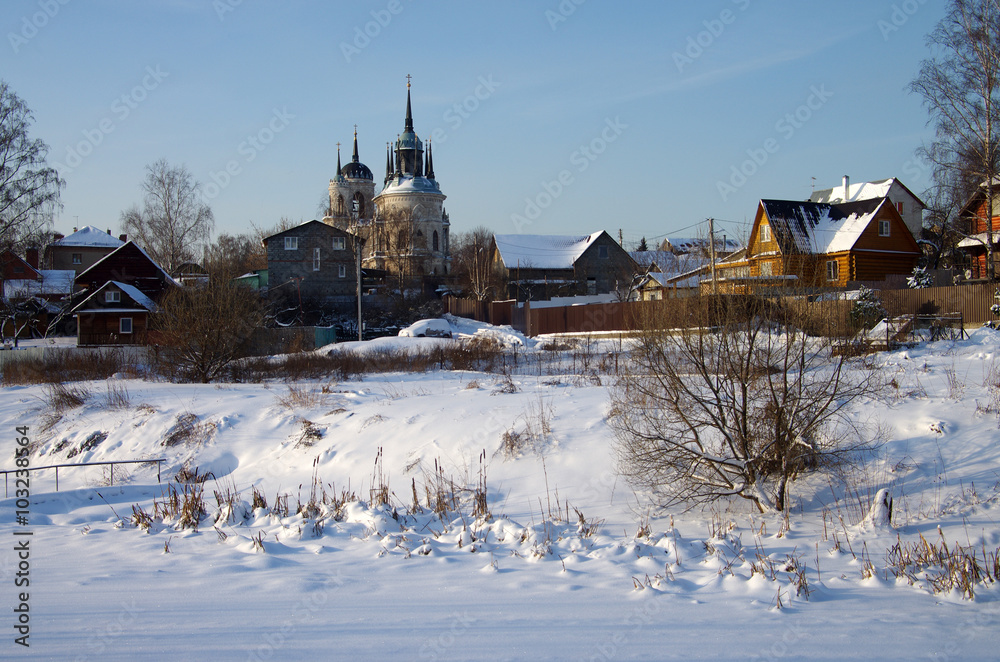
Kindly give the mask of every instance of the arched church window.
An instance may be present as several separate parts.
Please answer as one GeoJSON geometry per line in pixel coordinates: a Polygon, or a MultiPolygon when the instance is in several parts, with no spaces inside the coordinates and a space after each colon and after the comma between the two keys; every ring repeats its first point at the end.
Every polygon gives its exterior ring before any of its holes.
{"type": "Polygon", "coordinates": [[[406,234],[404,230],[399,230],[397,234],[397,244],[396,248],[398,252],[402,252],[405,248],[407,244],[406,234]]]}
{"type": "Polygon", "coordinates": [[[435,230],[432,236],[432,250],[436,252],[439,251],[439,236],[437,231],[435,230]]]}
{"type": "Polygon", "coordinates": [[[356,192],[353,197],[353,201],[355,209],[358,213],[360,217],[365,217],[365,202],[363,194],[360,192],[356,192]]]}
{"type": "Polygon", "coordinates": [[[337,216],[342,216],[346,214],[345,201],[342,195],[338,195],[335,205],[335,212],[337,216]]]}

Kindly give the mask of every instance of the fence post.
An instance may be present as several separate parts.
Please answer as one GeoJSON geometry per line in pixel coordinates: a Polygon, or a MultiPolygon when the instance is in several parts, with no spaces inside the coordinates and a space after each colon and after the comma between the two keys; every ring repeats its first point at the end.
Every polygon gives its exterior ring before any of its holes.
{"type": "Polygon", "coordinates": [[[55,467],[55,479],[56,489],[57,493],[59,491],[58,482],[58,467],[59,466],[55,467]]]}

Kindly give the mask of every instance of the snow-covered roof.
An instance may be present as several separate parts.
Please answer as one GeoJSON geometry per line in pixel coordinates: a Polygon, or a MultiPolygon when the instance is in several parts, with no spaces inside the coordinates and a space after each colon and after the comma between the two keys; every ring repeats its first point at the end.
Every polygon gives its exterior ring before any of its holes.
{"type": "Polygon", "coordinates": [[[835,205],[823,203],[770,200],[761,200],[768,221],[778,240],[786,249],[791,248],[800,253],[809,254],[828,254],[850,250],[886,200],[880,199],[835,205]]]}
{"type": "Polygon", "coordinates": [[[843,185],[827,189],[814,191],[808,201],[828,203],[846,202],[886,197],[895,179],[890,178],[871,182],[850,183],[848,192],[845,196],[845,190],[843,185]]]}
{"type": "Polygon", "coordinates": [[[401,178],[393,178],[385,185],[379,195],[398,192],[421,192],[440,193],[440,187],[436,180],[423,177],[416,177],[405,175],[401,178]]]}
{"type": "Polygon", "coordinates": [[[139,305],[150,311],[156,311],[158,308],[154,301],[135,287],[131,285],[117,281],[110,281],[113,284],[124,292],[139,305]]]}
{"type": "Polygon", "coordinates": [[[814,191],[809,199],[810,202],[837,203],[876,199],[888,197],[891,190],[895,186],[908,194],[914,200],[922,206],[925,206],[923,202],[895,177],[871,182],[849,183],[847,192],[843,185],[821,190],[814,191]]]}
{"type": "MultiPolygon", "coordinates": [[[[85,308],[86,304],[103,292],[109,285],[113,285],[118,288],[134,301],[137,305],[146,310],[151,312],[155,312],[159,309],[155,302],[146,295],[132,285],[112,280],[99,287],[76,306],[74,307],[73,312],[75,313],[85,308]]],[[[89,309],[88,312],[129,312],[135,310],[134,308],[101,308],[97,309],[89,309]]]]}
{"type": "Polygon", "coordinates": [[[94,226],[87,226],[75,232],[52,243],[53,246],[81,247],[99,247],[116,248],[121,246],[125,243],[118,238],[94,226]]]}
{"type": "Polygon", "coordinates": [[[75,272],[71,270],[38,270],[40,277],[36,279],[5,280],[3,286],[4,298],[20,298],[34,296],[57,295],[71,294],[74,288],[75,272]]]}
{"type": "Polygon", "coordinates": [[[511,234],[507,235],[493,235],[496,245],[505,266],[509,269],[515,268],[536,269],[572,269],[576,261],[604,231],[600,231],[584,236],[511,234]]]}
{"type": "MultiPolygon", "coordinates": [[[[957,247],[961,248],[978,247],[986,248],[988,240],[988,234],[990,233],[983,232],[963,238],[962,240],[958,242],[957,247]]],[[[1000,243],[1000,233],[994,232],[992,238],[994,246],[1000,243]]]]}
{"type": "MultiPolygon", "coordinates": [[[[672,248],[675,253],[709,252],[709,242],[707,238],[684,238],[668,237],[664,240],[663,244],[672,248]]],[[[729,253],[738,250],[741,246],[740,242],[734,239],[721,237],[717,235],[715,242],[717,251],[725,252],[729,253]]]]}

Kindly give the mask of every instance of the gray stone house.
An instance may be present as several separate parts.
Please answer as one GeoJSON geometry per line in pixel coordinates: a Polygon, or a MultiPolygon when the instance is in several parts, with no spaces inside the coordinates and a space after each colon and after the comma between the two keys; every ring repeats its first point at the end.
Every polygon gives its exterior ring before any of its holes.
{"type": "Polygon", "coordinates": [[[272,293],[277,290],[284,296],[294,299],[301,297],[302,302],[325,307],[346,307],[356,303],[357,285],[357,250],[361,240],[350,232],[313,220],[262,239],[267,255],[269,289],[272,293]]]}

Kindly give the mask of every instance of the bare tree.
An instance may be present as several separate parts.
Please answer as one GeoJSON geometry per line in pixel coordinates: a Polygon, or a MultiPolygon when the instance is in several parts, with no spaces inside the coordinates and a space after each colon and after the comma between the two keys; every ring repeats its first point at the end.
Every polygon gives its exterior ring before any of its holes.
{"type": "Polygon", "coordinates": [[[952,176],[935,174],[937,180],[954,182],[970,175],[986,188],[986,218],[981,219],[987,230],[985,244],[988,276],[994,279],[992,201],[996,186],[998,133],[1000,129],[1000,0],[951,0],[948,12],[927,38],[933,57],[922,62],[920,72],[909,88],[922,96],[936,131],[936,140],[921,150],[937,171],[952,171],[952,176]]]}
{"type": "Polygon", "coordinates": [[[267,268],[267,259],[266,252],[259,238],[253,234],[245,233],[234,235],[224,233],[218,236],[214,242],[206,247],[203,267],[214,273],[222,271],[231,272],[234,277],[256,270],[267,268]]]}
{"type": "Polygon", "coordinates": [[[456,236],[452,253],[456,267],[453,274],[461,285],[468,288],[468,290],[475,299],[483,301],[493,298],[497,293],[499,288],[491,262],[491,255],[490,251],[493,233],[484,226],[479,226],[470,231],[456,236]]]}
{"type": "Polygon", "coordinates": [[[160,302],[160,311],[151,318],[150,326],[159,347],[159,357],[182,377],[206,383],[218,378],[226,367],[245,355],[254,330],[263,324],[265,309],[257,293],[233,283],[228,273],[215,273],[204,285],[172,288],[160,302]]]}
{"type": "Polygon", "coordinates": [[[146,176],[141,186],[143,193],[143,205],[141,209],[136,205],[122,212],[120,219],[122,230],[127,233],[171,274],[183,263],[194,259],[197,254],[197,245],[208,240],[214,225],[214,218],[210,207],[204,203],[200,191],[200,185],[184,166],[172,166],[163,158],[146,167],[146,176]]]}
{"type": "Polygon", "coordinates": [[[870,446],[846,413],[851,402],[874,391],[877,374],[871,366],[851,365],[786,321],[772,322],[782,317],[781,311],[758,298],[714,298],[712,315],[691,321],[699,327],[680,331],[663,330],[661,320],[668,309],[653,303],[631,356],[633,360],[612,390],[609,422],[615,434],[619,469],[628,482],[649,492],[660,507],[682,502],[692,505],[727,497],[747,498],[762,511],[786,509],[789,485],[801,471],[843,460],[870,446]]]}
{"type": "Polygon", "coordinates": [[[49,226],[54,214],[60,207],[60,190],[65,184],[55,169],[46,164],[48,146],[40,139],[31,140],[27,135],[34,117],[26,104],[9,88],[6,82],[0,81],[0,245],[18,250],[33,242],[41,243],[42,236],[49,226]]]}

